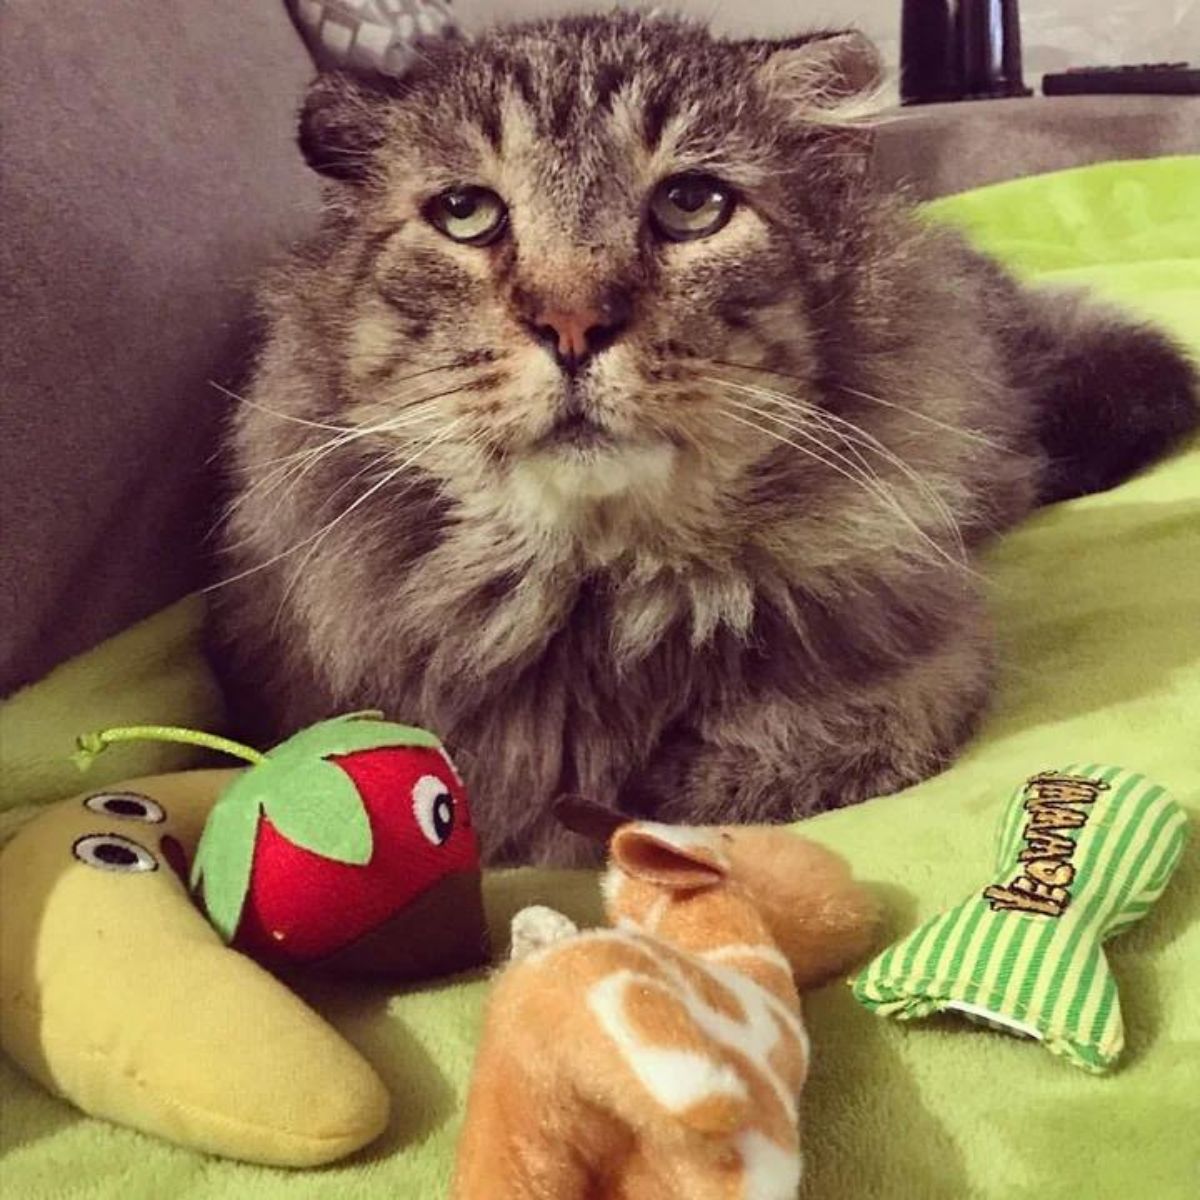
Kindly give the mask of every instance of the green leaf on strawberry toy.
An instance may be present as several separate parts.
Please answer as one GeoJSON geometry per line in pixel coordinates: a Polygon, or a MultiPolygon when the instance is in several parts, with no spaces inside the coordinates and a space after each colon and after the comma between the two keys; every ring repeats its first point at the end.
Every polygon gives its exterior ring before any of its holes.
{"type": "Polygon", "coordinates": [[[332,763],[324,759],[299,761],[274,759],[256,769],[255,775],[262,806],[277,831],[290,842],[329,859],[359,865],[368,863],[372,852],[371,827],[358,792],[349,776],[332,763]]]}
{"type": "Polygon", "coordinates": [[[268,752],[266,757],[233,782],[213,808],[196,852],[192,875],[192,888],[199,888],[211,920],[226,941],[234,940],[249,889],[260,818],[264,814],[283,839],[329,860],[355,865],[368,864],[374,851],[370,821],[355,783],[329,757],[392,746],[441,748],[441,741],[427,730],[377,719],[373,713],[333,718],[308,727],[268,752]]]}
{"type": "Polygon", "coordinates": [[[231,941],[237,929],[249,884],[259,819],[259,805],[253,800],[243,801],[232,795],[232,787],[211,811],[194,858],[191,879],[192,890],[202,889],[208,917],[225,942],[231,941]]]}
{"type": "Polygon", "coordinates": [[[424,729],[375,719],[365,719],[360,715],[327,720],[306,728],[268,752],[267,757],[270,761],[295,760],[310,763],[315,759],[392,745],[440,748],[441,742],[435,735],[424,729]]]}
{"type": "Polygon", "coordinates": [[[329,969],[411,979],[473,967],[487,960],[487,938],[480,883],[479,849],[462,780],[436,736],[426,730],[384,721],[377,712],[362,712],[325,721],[301,731],[266,754],[216,735],[168,726],[144,726],[109,729],[79,738],[80,761],[84,766],[112,743],[148,739],[202,746],[243,759],[251,768],[235,778],[212,808],[193,860],[192,887],[223,940],[267,965],[317,964],[329,969]],[[443,936],[426,936],[432,920],[443,936]]]}

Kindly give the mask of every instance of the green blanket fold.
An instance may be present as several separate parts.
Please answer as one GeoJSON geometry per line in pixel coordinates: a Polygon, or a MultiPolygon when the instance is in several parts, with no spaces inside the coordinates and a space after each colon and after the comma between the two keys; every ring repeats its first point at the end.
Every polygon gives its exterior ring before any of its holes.
{"type": "MultiPolygon", "coordinates": [[[[948,772],[902,794],[815,819],[804,830],[847,855],[887,901],[891,937],[900,937],[955,904],[990,877],[996,825],[1014,783],[1067,761],[1125,763],[1167,787],[1194,823],[1200,807],[1200,445],[1194,444],[1118,490],[1041,511],[991,552],[986,563],[1003,665],[996,702],[982,733],[948,772]]],[[[839,983],[807,1001],[816,1063],[803,1103],[806,1174],[802,1195],[813,1200],[1007,1200],[1022,1194],[1045,1200],[1180,1200],[1200,1193],[1200,838],[1191,838],[1168,891],[1142,920],[1106,946],[1124,1012],[1126,1047],[1119,1066],[1103,1079],[1073,1069],[1032,1043],[944,1016],[909,1025],[875,1018],[839,983]]],[[[376,1063],[395,1096],[394,1123],[379,1143],[354,1160],[322,1171],[294,1174],[208,1159],[81,1116],[0,1063],[0,1192],[17,1200],[227,1200],[435,1199],[444,1192],[486,986],[476,977],[405,992],[333,982],[313,984],[309,997],[376,1063]]],[[[930,217],[960,224],[980,244],[1036,282],[1082,284],[1168,327],[1200,353],[1200,157],[1100,165],[986,188],[931,204],[930,217]]],[[[186,605],[62,670],[0,709],[6,806],[28,803],[72,786],[68,770],[56,766],[76,727],[143,719],[202,724],[215,718],[210,684],[190,650],[198,612],[186,605]]],[[[519,872],[494,875],[488,882],[489,913],[501,936],[509,915],[524,902],[546,902],[584,919],[596,917],[595,882],[587,875],[519,872]]],[[[106,774],[162,765],[124,761],[101,763],[106,774]]]]}

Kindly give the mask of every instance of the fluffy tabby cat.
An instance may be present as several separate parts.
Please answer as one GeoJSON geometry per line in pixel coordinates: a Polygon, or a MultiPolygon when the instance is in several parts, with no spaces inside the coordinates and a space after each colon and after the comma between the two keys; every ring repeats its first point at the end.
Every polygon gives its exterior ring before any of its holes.
{"type": "Polygon", "coordinates": [[[374,706],[441,732],[465,769],[488,858],[562,860],[572,854],[548,812],[553,798],[571,792],[680,822],[780,821],[894,790],[938,771],[975,727],[989,692],[989,635],[971,550],[1042,503],[1111,486],[1197,422],[1194,373],[1161,334],[1071,298],[1026,291],[948,231],[927,226],[871,182],[869,131],[842,118],[877,77],[875,52],[857,35],[818,35],[781,42],[720,40],[695,24],[626,14],[541,22],[428,46],[402,80],[368,82],[327,75],[313,85],[302,114],[300,147],[328,183],[323,227],[265,286],[266,339],[229,443],[236,497],[226,526],[224,585],[216,590],[221,640],[231,652],[233,689],[266,737],[335,711],[374,706]]]}

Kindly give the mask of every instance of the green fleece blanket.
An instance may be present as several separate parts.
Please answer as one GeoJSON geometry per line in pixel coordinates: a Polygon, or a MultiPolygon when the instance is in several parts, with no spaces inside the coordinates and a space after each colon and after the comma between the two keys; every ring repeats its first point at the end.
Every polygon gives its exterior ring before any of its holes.
{"type": "MultiPolygon", "coordinates": [[[[809,822],[804,829],[852,858],[862,876],[879,884],[896,936],[949,906],[989,878],[997,816],[1014,784],[1039,769],[1074,761],[1120,762],[1165,784],[1194,818],[1200,809],[1200,445],[1195,445],[1114,492],[1040,512],[987,556],[1005,670],[987,726],[951,770],[917,788],[809,822]]],[[[1193,836],[1171,886],[1154,911],[1109,946],[1126,1020],[1127,1047],[1114,1074],[1097,1079],[1053,1058],[1036,1044],[947,1018],[906,1026],[872,1016],[840,984],[813,995],[808,1006],[816,1066],[803,1103],[807,1168],[803,1195],[818,1200],[960,1200],[1028,1195],[1043,1200],[1178,1200],[1200,1194],[1200,837],[1193,836]]],[[[87,1118],[42,1093],[6,1064],[0,1066],[0,1191],[16,1200],[296,1198],[437,1200],[445,1186],[486,985],[477,978],[405,992],[323,983],[310,997],[377,1065],[396,1096],[393,1126],[376,1146],[344,1165],[300,1175],[211,1160],[87,1118]]],[[[1102,165],[983,189],[930,205],[931,216],[957,223],[1019,271],[1043,282],[1084,284],[1164,324],[1200,350],[1200,158],[1102,165]]],[[[191,642],[198,611],[192,604],[164,615],[12,699],[1,713],[7,806],[41,800],[77,787],[62,759],[75,728],[141,719],[212,723],[214,699],[191,642]]],[[[489,880],[489,906],[498,928],[518,904],[539,900],[585,916],[595,910],[594,882],[587,876],[518,872],[489,880]]],[[[98,763],[97,778],[162,768],[161,750],[142,747],[98,763]]]]}

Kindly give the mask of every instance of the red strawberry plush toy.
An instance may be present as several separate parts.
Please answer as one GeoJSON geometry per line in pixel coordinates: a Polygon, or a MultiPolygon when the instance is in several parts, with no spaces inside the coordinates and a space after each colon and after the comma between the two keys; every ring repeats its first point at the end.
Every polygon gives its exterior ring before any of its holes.
{"type": "Polygon", "coordinates": [[[112,731],[99,737],[111,742],[133,733],[198,742],[239,756],[253,764],[230,784],[212,807],[192,865],[192,887],[222,939],[270,967],[305,965],[406,979],[423,978],[479,966],[489,955],[482,902],[479,851],[462,782],[439,740],[427,731],[381,720],[371,713],[332,719],[309,727],[264,754],[226,740],[180,730],[112,731]]]}

